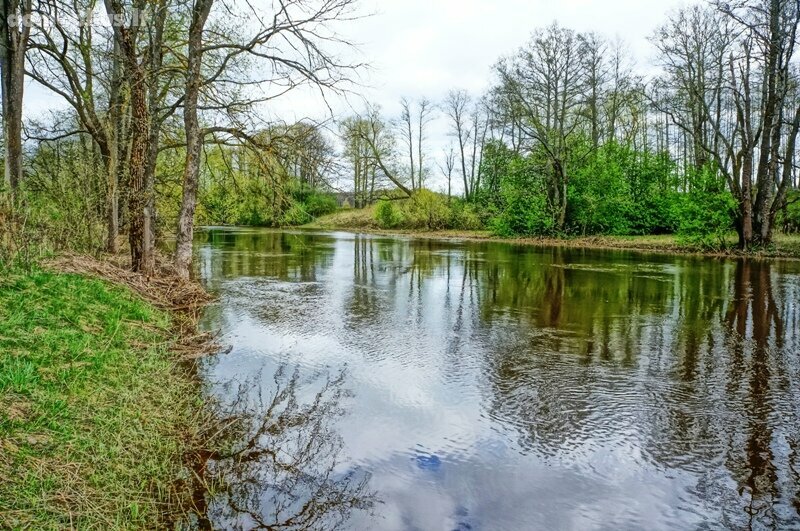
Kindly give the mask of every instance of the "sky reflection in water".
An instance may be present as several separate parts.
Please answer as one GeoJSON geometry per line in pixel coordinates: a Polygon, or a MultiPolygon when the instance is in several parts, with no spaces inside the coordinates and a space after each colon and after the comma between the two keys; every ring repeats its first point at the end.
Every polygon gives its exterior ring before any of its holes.
{"type": "MultiPolygon", "coordinates": [[[[198,236],[196,272],[221,300],[207,312],[204,325],[221,331],[232,353],[209,360],[204,372],[218,394],[225,395],[223,382],[254,380],[266,396],[276,385],[271,375],[280,367],[297,368],[303,377],[336,373],[346,366],[344,414],[330,418],[330,428],[343,442],[334,469],[339,477],[360,473],[379,501],[371,510],[353,510],[342,526],[355,529],[521,529],[722,527],[786,527],[800,522],[800,267],[797,263],[644,255],[627,252],[524,247],[516,245],[251,229],[211,229],[198,236]]],[[[312,400],[314,385],[297,393],[312,400]]]]}

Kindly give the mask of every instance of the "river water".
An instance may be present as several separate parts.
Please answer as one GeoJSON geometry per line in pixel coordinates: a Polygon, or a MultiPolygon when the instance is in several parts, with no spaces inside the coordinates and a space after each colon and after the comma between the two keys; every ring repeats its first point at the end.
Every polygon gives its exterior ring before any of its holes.
{"type": "Polygon", "coordinates": [[[721,259],[353,234],[209,228],[196,237],[196,274],[219,299],[202,321],[233,349],[207,360],[201,370],[211,392],[224,404],[277,420],[271,426],[254,420],[247,458],[218,463],[234,487],[214,499],[208,512],[216,527],[245,529],[280,524],[283,528],[420,530],[551,529],[800,528],[800,262],[721,259]]]}

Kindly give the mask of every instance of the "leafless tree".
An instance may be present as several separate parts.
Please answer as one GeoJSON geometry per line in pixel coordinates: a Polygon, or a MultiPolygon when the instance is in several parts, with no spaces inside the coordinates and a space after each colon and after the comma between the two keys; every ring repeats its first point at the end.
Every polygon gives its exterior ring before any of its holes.
{"type": "Polygon", "coordinates": [[[470,141],[474,133],[469,125],[470,113],[470,105],[471,99],[468,93],[463,90],[453,90],[449,92],[444,103],[444,111],[450,121],[451,135],[455,138],[459,152],[461,171],[464,189],[464,196],[467,201],[471,198],[472,191],[470,187],[470,179],[468,169],[468,152],[470,141]]]}
{"type": "Polygon", "coordinates": [[[800,100],[797,95],[798,73],[793,59],[797,46],[797,28],[800,21],[800,3],[796,0],[754,0],[732,3],[716,2],[707,7],[692,7],[677,12],[658,32],[655,40],[662,53],[665,74],[661,81],[664,97],[657,103],[689,140],[697,169],[704,168],[711,161],[724,178],[739,205],[736,222],[740,248],[767,245],[771,242],[776,215],[785,206],[787,193],[791,184],[800,119],[800,100]]]}
{"type": "Polygon", "coordinates": [[[456,163],[456,155],[454,147],[451,142],[447,150],[443,150],[443,159],[444,163],[439,162],[439,167],[442,174],[447,179],[447,188],[448,202],[452,195],[452,176],[456,163]]]}

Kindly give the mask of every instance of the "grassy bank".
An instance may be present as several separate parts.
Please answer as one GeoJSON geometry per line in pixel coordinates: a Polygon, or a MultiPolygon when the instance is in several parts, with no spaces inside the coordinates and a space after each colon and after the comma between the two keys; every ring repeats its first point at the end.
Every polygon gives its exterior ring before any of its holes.
{"type": "MultiPolygon", "coordinates": [[[[712,256],[729,256],[742,254],[736,249],[736,235],[732,232],[726,239],[726,250],[708,250],[682,242],[674,235],[614,236],[582,236],[557,238],[551,237],[534,237],[502,238],[494,236],[488,231],[436,230],[381,229],[375,219],[374,206],[363,209],[346,209],[318,219],[302,228],[322,230],[338,230],[384,234],[411,235],[419,237],[507,242],[529,245],[548,246],[561,246],[579,248],[615,249],[678,254],[702,254],[712,256]]],[[[765,257],[800,258],[800,234],[775,234],[772,248],[757,251],[751,255],[765,257]]]]}
{"type": "Polygon", "coordinates": [[[199,388],[185,366],[168,347],[174,336],[169,314],[156,308],[128,289],[84,276],[43,271],[9,273],[0,282],[0,478],[0,528],[55,529],[146,529],[166,527],[190,505],[185,459],[200,428],[202,404],[199,388]]]}

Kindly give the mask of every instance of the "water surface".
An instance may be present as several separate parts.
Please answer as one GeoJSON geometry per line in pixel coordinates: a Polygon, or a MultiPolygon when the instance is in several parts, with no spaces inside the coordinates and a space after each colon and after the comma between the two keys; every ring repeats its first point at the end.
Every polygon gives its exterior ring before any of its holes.
{"type": "MultiPolygon", "coordinates": [[[[284,483],[263,475],[249,482],[249,508],[242,517],[241,505],[214,512],[216,526],[245,528],[282,521],[292,512],[317,513],[307,527],[403,530],[693,528],[800,527],[800,266],[797,262],[730,260],[611,251],[529,247],[514,244],[252,229],[210,229],[198,236],[196,272],[221,301],[208,311],[203,326],[219,331],[232,352],[209,359],[203,370],[214,394],[230,396],[231,382],[249,382],[251,396],[266,402],[294,374],[297,400],[332,404],[288,413],[279,434],[286,454],[302,449],[303,455],[278,471],[302,476],[284,483]],[[325,380],[341,377],[341,391],[324,391],[325,380]]],[[[276,430],[264,432],[261,441],[274,441],[276,430]]]]}

